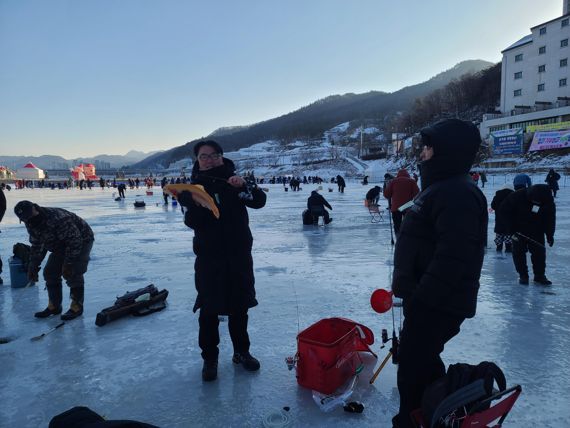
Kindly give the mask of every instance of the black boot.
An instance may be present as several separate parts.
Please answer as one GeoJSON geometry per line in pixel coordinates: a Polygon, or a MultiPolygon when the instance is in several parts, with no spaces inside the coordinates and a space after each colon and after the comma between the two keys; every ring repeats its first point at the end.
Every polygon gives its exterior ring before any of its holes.
{"type": "Polygon", "coordinates": [[[503,246],[502,244],[496,246],[496,251],[498,252],[502,252],[503,246]]]}
{"type": "Polygon", "coordinates": [[[49,302],[47,307],[43,311],[37,312],[33,315],[37,318],[46,318],[52,315],[57,315],[61,313],[62,312],[62,308],[61,306],[57,307],[50,302],[49,302]]]}
{"type": "Polygon", "coordinates": [[[534,276],[534,281],[532,281],[536,284],[543,285],[551,285],[552,283],[550,280],[549,281],[545,275],[534,276]]]}
{"type": "Polygon", "coordinates": [[[519,284],[524,285],[528,285],[529,283],[529,278],[530,277],[521,275],[519,278],[519,284]]]}
{"type": "Polygon", "coordinates": [[[242,364],[245,369],[249,371],[256,371],[260,369],[260,365],[259,361],[255,358],[248,352],[240,353],[236,352],[233,356],[232,361],[236,364],[242,364]]]}
{"type": "Polygon", "coordinates": [[[68,311],[60,317],[62,321],[63,320],[66,321],[74,319],[82,315],[83,311],[83,305],[80,304],[74,301],[73,300],[68,311]]]}
{"type": "Polygon", "coordinates": [[[510,243],[506,243],[505,246],[505,253],[512,253],[512,244],[510,243]]]}
{"type": "Polygon", "coordinates": [[[213,381],[217,379],[217,375],[218,361],[217,359],[213,360],[204,360],[202,372],[202,380],[205,382],[209,382],[213,381]]]}

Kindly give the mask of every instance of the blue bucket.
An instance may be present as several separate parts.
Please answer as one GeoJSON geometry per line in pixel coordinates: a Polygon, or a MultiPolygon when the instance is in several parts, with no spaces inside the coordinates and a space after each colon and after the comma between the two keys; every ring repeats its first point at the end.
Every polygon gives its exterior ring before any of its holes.
{"type": "Polygon", "coordinates": [[[19,258],[15,257],[11,257],[9,260],[10,275],[11,285],[12,288],[21,288],[25,287],[28,283],[27,272],[24,268],[24,264],[19,258]]]}

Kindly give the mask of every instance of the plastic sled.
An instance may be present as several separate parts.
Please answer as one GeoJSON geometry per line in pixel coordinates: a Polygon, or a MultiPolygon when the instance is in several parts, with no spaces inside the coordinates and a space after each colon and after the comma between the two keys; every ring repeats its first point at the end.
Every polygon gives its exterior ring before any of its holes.
{"type": "Polygon", "coordinates": [[[496,393],[490,397],[475,403],[465,415],[462,410],[464,404],[457,404],[460,402],[465,403],[465,397],[476,392],[482,385],[482,379],[481,382],[477,381],[470,384],[450,395],[443,400],[434,413],[431,422],[425,421],[420,408],[411,413],[418,428],[428,428],[437,427],[441,419],[445,419],[449,422],[445,426],[463,428],[501,428],[506,418],[522,391],[520,384],[496,393]],[[463,415],[458,417],[454,416],[456,412],[463,415]]]}

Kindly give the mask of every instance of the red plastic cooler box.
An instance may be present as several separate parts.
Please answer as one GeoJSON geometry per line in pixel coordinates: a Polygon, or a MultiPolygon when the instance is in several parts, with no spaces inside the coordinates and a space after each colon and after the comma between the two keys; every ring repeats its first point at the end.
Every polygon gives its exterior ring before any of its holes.
{"type": "Polygon", "coordinates": [[[373,353],[368,346],[374,344],[374,336],[371,330],[367,327],[348,319],[340,318],[330,318],[321,320],[299,333],[297,337],[298,346],[297,357],[297,380],[299,385],[326,394],[331,394],[355,374],[362,362],[357,352],[363,351],[373,353]]]}

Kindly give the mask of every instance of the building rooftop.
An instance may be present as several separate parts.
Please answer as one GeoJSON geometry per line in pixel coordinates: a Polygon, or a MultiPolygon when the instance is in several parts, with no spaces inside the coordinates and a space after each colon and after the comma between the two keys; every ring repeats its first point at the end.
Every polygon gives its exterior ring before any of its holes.
{"type": "Polygon", "coordinates": [[[502,51],[500,52],[503,53],[509,50],[519,47],[532,42],[533,41],[532,36],[532,34],[528,34],[530,35],[525,36],[502,51]]]}

